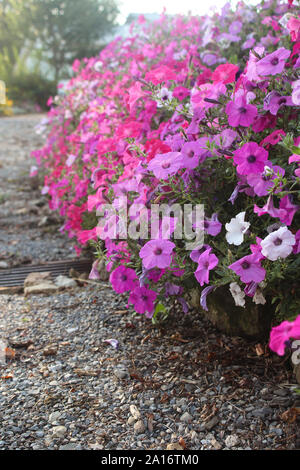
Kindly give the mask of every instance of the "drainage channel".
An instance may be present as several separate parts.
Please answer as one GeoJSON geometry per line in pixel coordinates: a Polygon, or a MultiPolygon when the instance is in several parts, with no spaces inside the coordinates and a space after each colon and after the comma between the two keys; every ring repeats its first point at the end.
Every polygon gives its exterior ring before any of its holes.
{"type": "Polygon", "coordinates": [[[24,281],[29,274],[35,272],[51,272],[52,277],[56,277],[60,275],[68,275],[70,270],[73,269],[79,273],[89,273],[91,269],[92,265],[92,261],[88,259],[84,259],[82,260],[67,260],[51,262],[41,264],[37,265],[27,265],[5,269],[0,269],[0,287],[20,287],[24,285],[24,281]]]}

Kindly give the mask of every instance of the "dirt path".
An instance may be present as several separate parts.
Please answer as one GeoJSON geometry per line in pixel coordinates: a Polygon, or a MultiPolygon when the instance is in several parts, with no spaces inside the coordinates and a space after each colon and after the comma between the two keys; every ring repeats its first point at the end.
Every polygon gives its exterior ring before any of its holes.
{"type": "MultiPolygon", "coordinates": [[[[46,296],[0,295],[0,339],[4,346],[0,355],[0,449],[180,449],[300,449],[299,421],[294,411],[300,404],[292,385],[294,379],[286,361],[267,353],[258,357],[254,345],[237,338],[228,338],[218,333],[196,313],[185,316],[178,310],[162,328],[153,328],[148,320],[127,310],[125,299],[114,294],[106,283],[97,286],[79,287],[46,296]],[[118,340],[118,349],[114,348],[111,339],[118,340]]],[[[60,224],[48,211],[46,201],[30,183],[28,172],[32,163],[29,158],[29,151],[42,143],[34,133],[34,127],[42,116],[25,116],[0,120],[0,260],[10,266],[74,256],[71,241],[56,231],[60,224]],[[45,216],[49,218],[43,226],[38,225],[45,216]]]]}
{"type": "Polygon", "coordinates": [[[36,134],[34,128],[42,119],[43,115],[27,115],[0,119],[0,261],[5,262],[10,266],[35,262],[63,259],[67,257],[75,257],[71,242],[58,232],[60,221],[49,211],[46,198],[42,196],[35,179],[29,179],[30,166],[35,165],[34,159],[30,158],[31,151],[41,146],[43,142],[42,138],[36,134]]]}

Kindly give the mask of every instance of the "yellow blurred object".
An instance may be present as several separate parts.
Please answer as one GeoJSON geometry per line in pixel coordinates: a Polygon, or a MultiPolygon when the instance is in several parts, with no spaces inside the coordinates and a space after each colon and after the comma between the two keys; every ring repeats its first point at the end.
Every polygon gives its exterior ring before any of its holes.
{"type": "Polygon", "coordinates": [[[13,114],[13,108],[12,110],[13,104],[13,100],[7,98],[6,94],[5,85],[2,84],[5,83],[0,81],[0,116],[12,116],[13,114]]]}

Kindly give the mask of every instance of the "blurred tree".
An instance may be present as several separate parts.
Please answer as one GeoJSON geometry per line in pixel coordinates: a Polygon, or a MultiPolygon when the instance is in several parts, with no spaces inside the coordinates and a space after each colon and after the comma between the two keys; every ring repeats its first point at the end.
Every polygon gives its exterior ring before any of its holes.
{"type": "Polygon", "coordinates": [[[57,82],[63,74],[65,65],[70,64],[77,58],[89,57],[99,52],[105,41],[105,36],[112,31],[116,23],[116,19],[119,12],[117,0],[23,0],[23,5],[26,4],[29,6],[25,9],[23,23],[29,25],[28,36],[32,39],[39,42],[44,53],[44,58],[53,68],[55,72],[55,79],[57,82]]]}

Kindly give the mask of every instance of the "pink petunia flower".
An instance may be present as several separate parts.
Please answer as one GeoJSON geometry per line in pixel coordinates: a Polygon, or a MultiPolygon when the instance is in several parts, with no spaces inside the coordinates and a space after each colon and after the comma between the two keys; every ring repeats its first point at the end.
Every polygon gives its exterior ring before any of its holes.
{"type": "Polygon", "coordinates": [[[230,126],[235,127],[239,126],[248,127],[253,124],[258,113],[256,106],[251,104],[247,104],[246,97],[242,96],[236,99],[236,100],[228,102],[226,106],[226,113],[228,117],[228,122],[230,126]]]}
{"type": "Polygon", "coordinates": [[[224,84],[231,83],[235,81],[236,73],[237,73],[239,69],[237,65],[228,63],[226,64],[222,64],[217,67],[213,73],[211,78],[213,82],[221,82],[224,84]]]}
{"type": "Polygon", "coordinates": [[[205,284],[209,284],[209,271],[215,267],[218,263],[218,259],[215,255],[211,253],[211,249],[208,249],[198,257],[198,265],[197,269],[194,274],[197,280],[202,287],[205,284]]]}
{"type": "Polygon", "coordinates": [[[154,303],[158,294],[155,291],[148,289],[145,287],[136,287],[130,294],[128,302],[133,305],[136,312],[140,314],[146,314],[146,317],[152,318],[154,310],[154,303]]]}
{"type": "Polygon", "coordinates": [[[277,326],[272,328],[270,335],[270,340],[269,345],[270,349],[278,354],[278,355],[283,356],[285,352],[286,343],[290,340],[290,338],[296,339],[300,339],[300,314],[293,322],[285,321],[281,323],[281,324],[277,326]]]}
{"type": "Polygon", "coordinates": [[[281,74],[284,69],[286,60],[288,59],[291,53],[290,51],[282,47],[270,54],[269,54],[260,60],[256,63],[256,69],[258,74],[263,76],[268,75],[272,75],[281,74]]]}
{"type": "Polygon", "coordinates": [[[232,270],[240,277],[241,281],[247,284],[253,281],[257,283],[262,282],[265,278],[266,272],[264,268],[260,265],[261,256],[258,252],[254,254],[248,255],[231,264],[228,268],[232,270]]]}
{"type": "Polygon", "coordinates": [[[121,265],[116,268],[111,274],[109,279],[115,292],[120,293],[120,294],[131,290],[136,287],[137,276],[134,270],[121,265]]]}
{"type": "Polygon", "coordinates": [[[140,250],[139,254],[143,262],[143,264],[146,269],[150,269],[156,267],[163,269],[169,267],[171,263],[172,259],[172,253],[175,245],[172,241],[161,239],[156,240],[151,240],[146,243],[140,250]]]}
{"type": "Polygon", "coordinates": [[[265,149],[254,142],[250,142],[245,144],[239,149],[235,151],[233,159],[237,166],[237,172],[241,175],[248,175],[254,173],[263,173],[265,164],[268,158],[268,153],[265,149]]]}

